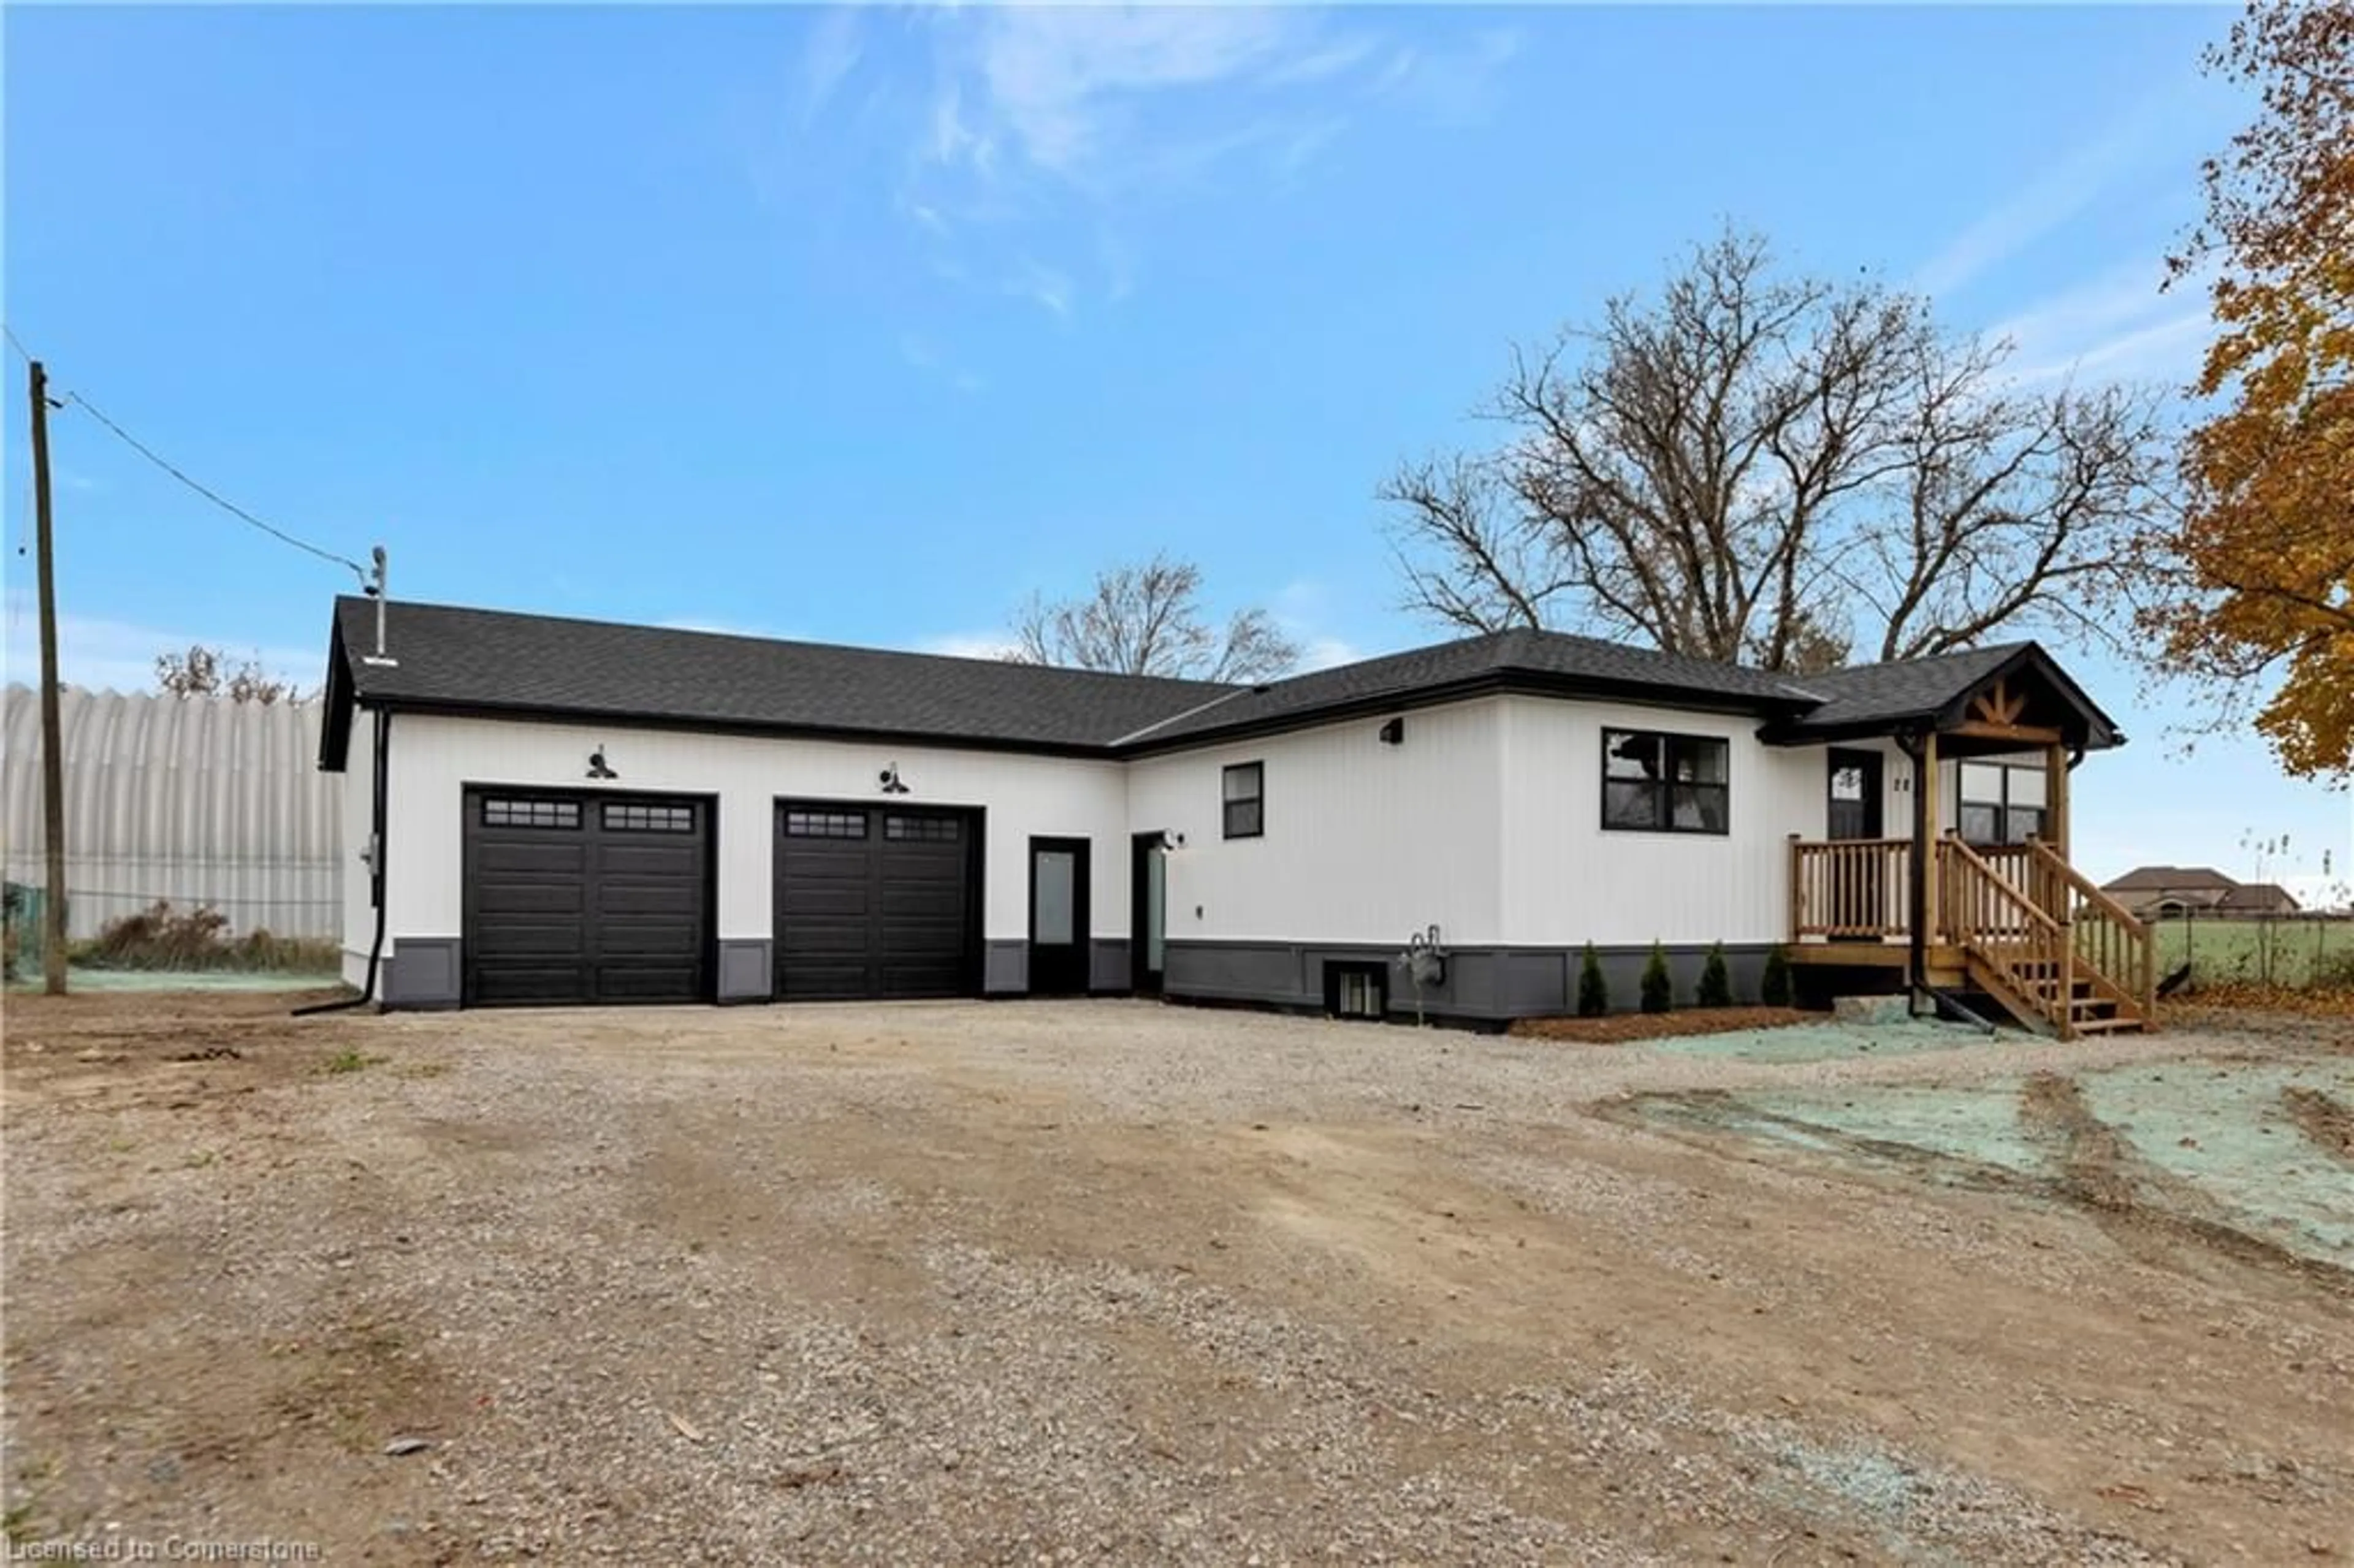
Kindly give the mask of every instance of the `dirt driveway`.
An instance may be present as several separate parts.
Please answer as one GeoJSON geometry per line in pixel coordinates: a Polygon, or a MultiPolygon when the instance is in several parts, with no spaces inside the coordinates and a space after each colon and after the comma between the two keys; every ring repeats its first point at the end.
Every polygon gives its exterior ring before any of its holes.
{"type": "Polygon", "coordinates": [[[10,999],[5,1052],[5,1478],[11,1540],[318,1543],[327,1562],[456,1562],[510,1556],[642,1562],[2354,1562],[2354,1274],[2326,1252],[2330,1192],[2354,1215],[2354,1038],[2313,1022],[2060,1046],[1952,1040],[1798,1062],[1655,1046],[1579,1046],[1113,1002],[287,1018],[284,997],[10,999]],[[2287,1119],[2245,1129],[2295,1181],[2323,1181],[2320,1230],[2274,1233],[2185,1187],[2100,1117],[2111,1069],[2133,1088],[2262,1075],[2287,1119]],[[2025,1163],[1974,1160],[1943,1120],[1934,1158],[1881,1133],[1808,1131],[1794,1095],[1840,1111],[1899,1096],[1915,1119],[2014,1093],[2025,1163]]]}

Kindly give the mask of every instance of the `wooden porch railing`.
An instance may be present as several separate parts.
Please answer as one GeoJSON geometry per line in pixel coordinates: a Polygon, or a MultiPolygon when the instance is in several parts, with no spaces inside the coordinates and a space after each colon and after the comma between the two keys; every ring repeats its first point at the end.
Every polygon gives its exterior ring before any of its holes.
{"type": "Polygon", "coordinates": [[[1956,837],[1939,842],[1940,928],[1954,934],[1978,966],[1978,980],[2019,1017],[2044,1024],[2065,1040],[2073,1034],[2074,948],[2065,927],[1985,856],[1956,837]]]}
{"type": "Polygon", "coordinates": [[[1847,840],[1812,842],[1791,840],[1792,927],[1795,936],[1857,939],[1878,939],[1903,936],[1910,931],[1911,842],[1904,839],[1847,840]]]}
{"type": "MultiPolygon", "coordinates": [[[[2024,1021],[2070,1039],[2084,1029],[2149,1026],[2156,1014],[2157,956],[2149,929],[2043,842],[1975,847],[1949,832],[1936,842],[1926,939],[1949,953],[1956,947],[1980,983],[2024,1021]]],[[[1792,939],[1885,944],[1911,934],[1912,844],[1908,839],[1810,842],[1790,841],[1792,939]]]]}
{"type": "Polygon", "coordinates": [[[2155,1017],[2157,974],[2156,944],[2149,927],[2076,869],[2063,856],[2039,840],[2028,844],[2049,899],[2045,905],[2072,932],[2080,971],[2107,996],[2137,1011],[2145,1023],[2155,1017]]]}

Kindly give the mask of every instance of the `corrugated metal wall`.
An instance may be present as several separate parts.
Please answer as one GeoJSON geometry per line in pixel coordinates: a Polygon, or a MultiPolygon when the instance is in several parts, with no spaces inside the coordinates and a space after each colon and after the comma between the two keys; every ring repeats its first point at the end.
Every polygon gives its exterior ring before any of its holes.
{"type": "MultiPolygon", "coordinates": [[[[259,928],[285,936],[338,937],[343,856],[340,779],[315,769],[323,705],[234,704],[227,699],[66,690],[61,694],[70,935],[80,938],[162,898],[184,907],[207,904],[227,916],[238,934],[259,928]]],[[[0,848],[7,881],[45,885],[38,693],[19,683],[5,692],[5,837],[0,848]]]]}

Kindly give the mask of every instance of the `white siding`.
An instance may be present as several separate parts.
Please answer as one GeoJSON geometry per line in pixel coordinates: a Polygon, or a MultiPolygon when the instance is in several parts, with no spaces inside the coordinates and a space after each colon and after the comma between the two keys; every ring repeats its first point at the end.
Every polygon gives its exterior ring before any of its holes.
{"type": "Polygon", "coordinates": [[[1134,831],[1183,832],[1185,842],[1167,861],[1167,934],[1172,941],[1195,940],[1403,944],[1410,934],[1437,923],[1450,945],[1500,941],[1500,804],[1498,698],[1406,712],[1403,745],[1387,747],[1377,738],[1386,715],[1374,715],[1278,736],[1136,761],[1129,765],[1129,815],[1134,831]],[[1223,838],[1222,773],[1227,763],[1265,763],[1265,833],[1257,839],[1223,838]]]}
{"type": "MultiPolygon", "coordinates": [[[[1128,929],[1128,818],[1122,766],[1115,762],[875,744],[795,740],[626,727],[495,721],[397,714],[391,723],[388,857],[389,938],[458,937],[461,927],[461,791],[469,784],[581,789],[589,753],[600,748],[620,777],[610,789],[717,796],[717,937],[722,939],[771,937],[776,800],[782,797],[879,802],[877,774],[895,762],[912,793],[896,799],[911,804],[986,808],[984,937],[1019,939],[1028,935],[1027,839],[1035,834],[1091,839],[1091,927],[1097,937],[1126,937],[1128,929]]],[[[345,943],[365,951],[369,935],[363,898],[351,906],[345,943]]],[[[363,782],[348,794],[355,840],[364,837],[368,798],[363,782]]],[[[357,713],[350,778],[358,781],[365,759],[355,736],[372,719],[357,713]]]]}
{"type": "Polygon", "coordinates": [[[1775,748],[1757,742],[1755,718],[1533,697],[1502,699],[1501,758],[1504,791],[1501,940],[1513,945],[1748,943],[1779,941],[1787,936],[1788,833],[1819,839],[1826,829],[1826,763],[1820,747],[1775,748]],[[1601,731],[1608,726],[1724,737],[1728,742],[1731,830],[1728,835],[1603,831],[1601,731]]]}
{"type": "MultiPolygon", "coordinates": [[[[214,698],[67,689],[60,693],[69,934],[78,939],[94,935],[106,924],[164,899],[184,908],[208,905],[228,917],[235,933],[263,929],[283,936],[333,937],[338,923],[345,804],[336,779],[315,768],[323,710],[321,703],[259,705],[214,698]]],[[[5,694],[4,873],[9,881],[46,885],[39,701],[34,688],[12,683],[5,694]]]]}

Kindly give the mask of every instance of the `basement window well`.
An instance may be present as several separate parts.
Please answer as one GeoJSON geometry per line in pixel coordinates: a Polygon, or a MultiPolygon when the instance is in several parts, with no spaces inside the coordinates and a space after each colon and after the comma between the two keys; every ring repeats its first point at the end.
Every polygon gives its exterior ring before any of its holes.
{"type": "Polygon", "coordinates": [[[1387,966],[1373,962],[1328,962],[1324,967],[1327,1012],[1337,1018],[1383,1021],[1387,1013],[1387,966]]]}

